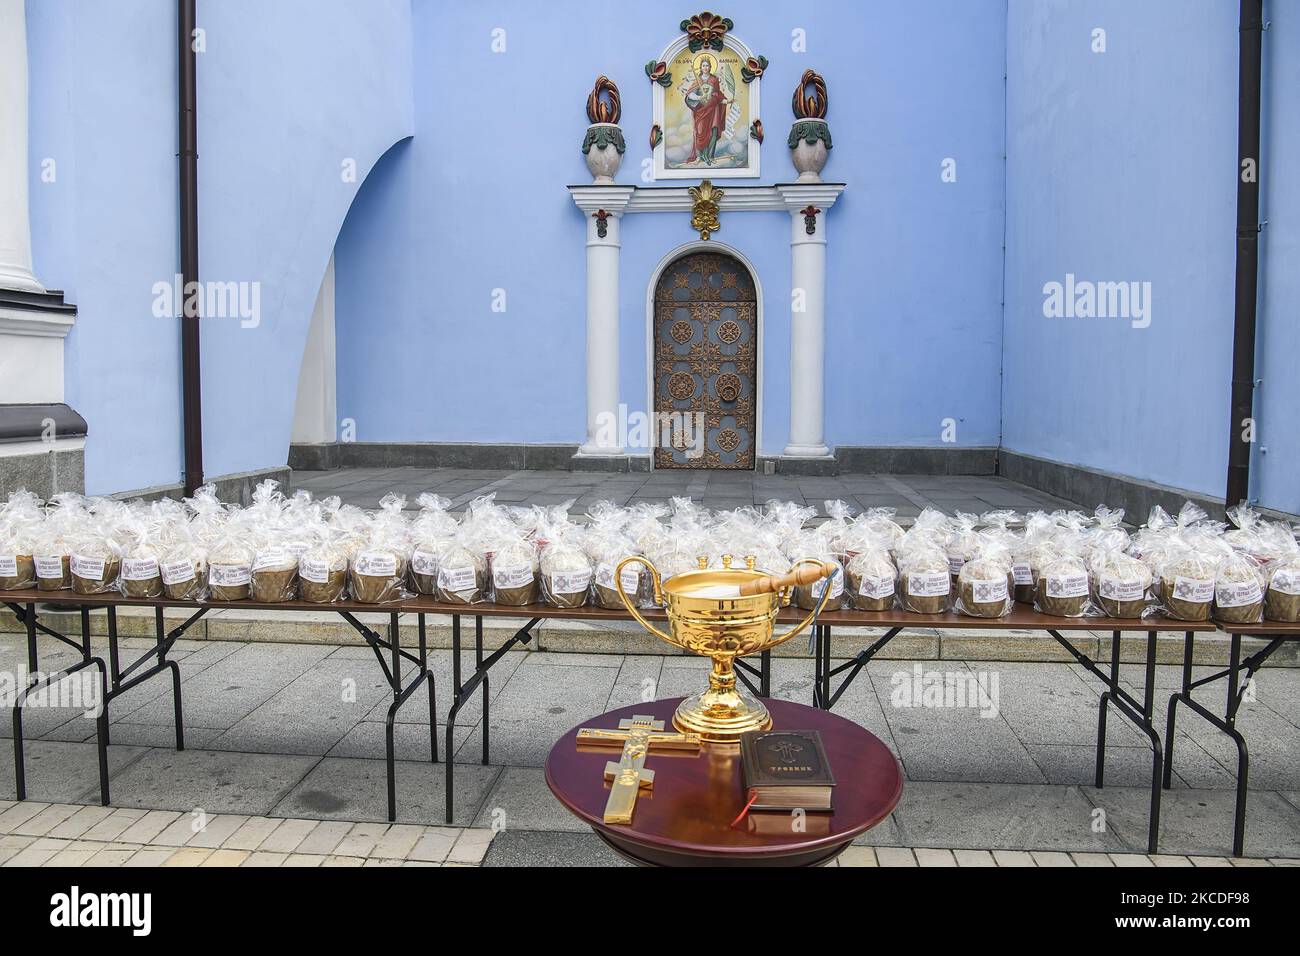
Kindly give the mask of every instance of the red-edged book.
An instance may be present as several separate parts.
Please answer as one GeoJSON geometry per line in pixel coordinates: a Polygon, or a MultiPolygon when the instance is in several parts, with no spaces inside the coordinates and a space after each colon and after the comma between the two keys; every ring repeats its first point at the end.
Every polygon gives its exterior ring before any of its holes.
{"type": "Polygon", "coordinates": [[[817,731],[752,731],[741,736],[742,781],[748,801],[753,799],[749,809],[757,811],[802,809],[806,811],[831,811],[833,807],[833,791],[835,783],[820,736],[817,731]]]}

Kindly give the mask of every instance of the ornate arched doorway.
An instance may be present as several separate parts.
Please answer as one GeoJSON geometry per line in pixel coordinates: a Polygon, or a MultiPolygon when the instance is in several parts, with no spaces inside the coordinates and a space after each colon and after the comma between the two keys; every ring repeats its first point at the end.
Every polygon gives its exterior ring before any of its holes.
{"type": "Polygon", "coordinates": [[[664,267],[654,289],[654,330],[653,397],[660,438],[654,453],[656,468],[752,469],[755,465],[758,337],[756,288],[753,276],[739,259],[724,252],[692,250],[664,267]]]}

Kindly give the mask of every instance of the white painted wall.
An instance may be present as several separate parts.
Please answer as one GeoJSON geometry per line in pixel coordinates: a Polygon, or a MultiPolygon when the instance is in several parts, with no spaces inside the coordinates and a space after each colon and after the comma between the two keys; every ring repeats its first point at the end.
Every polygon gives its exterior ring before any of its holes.
{"type": "Polygon", "coordinates": [[[313,308],[299,376],[291,441],[296,444],[312,444],[331,443],[336,440],[336,348],[335,325],[335,261],[332,253],[313,308]]]}

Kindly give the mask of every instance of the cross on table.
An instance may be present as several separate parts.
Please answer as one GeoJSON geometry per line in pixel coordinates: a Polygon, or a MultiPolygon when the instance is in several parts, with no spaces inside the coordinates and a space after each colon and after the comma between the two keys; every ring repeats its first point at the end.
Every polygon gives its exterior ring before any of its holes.
{"type": "Polygon", "coordinates": [[[620,760],[607,762],[603,777],[612,784],[604,815],[604,823],[630,824],[637,796],[641,788],[653,787],[654,772],[643,765],[650,751],[672,751],[698,753],[701,745],[700,735],[691,733],[664,732],[665,722],[643,714],[620,720],[619,729],[579,728],[576,741],[579,746],[622,747],[620,760]]]}

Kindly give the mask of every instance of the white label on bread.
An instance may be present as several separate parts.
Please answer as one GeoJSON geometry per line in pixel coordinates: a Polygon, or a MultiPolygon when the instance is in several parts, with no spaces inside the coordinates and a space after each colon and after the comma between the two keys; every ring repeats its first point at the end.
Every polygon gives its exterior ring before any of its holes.
{"type": "Polygon", "coordinates": [[[159,576],[159,565],[156,558],[149,557],[147,558],[125,558],[122,562],[121,574],[123,579],[129,581],[138,581],[149,580],[159,576]]]}
{"type": "Polygon", "coordinates": [[[43,556],[39,555],[34,557],[35,570],[38,578],[49,580],[58,580],[63,578],[63,556],[43,556]]]}
{"type": "Polygon", "coordinates": [[[883,575],[878,577],[865,576],[861,578],[858,591],[861,596],[873,599],[881,599],[892,596],[895,591],[895,583],[892,575],[883,575]]]}
{"type": "Polygon", "coordinates": [[[438,572],[438,588],[444,592],[453,593],[465,592],[474,590],[477,585],[477,580],[474,566],[467,566],[458,568],[440,568],[438,572]]]}
{"type": "Polygon", "coordinates": [[[300,577],[310,583],[324,585],[329,583],[330,562],[323,560],[304,557],[299,560],[299,571],[300,577]]]}
{"type": "Polygon", "coordinates": [[[949,593],[951,583],[950,576],[945,572],[914,572],[908,574],[906,584],[908,596],[918,597],[931,597],[944,596],[949,593]]]}
{"type": "Polygon", "coordinates": [[[187,559],[162,563],[160,569],[163,583],[168,586],[172,586],[196,579],[194,562],[187,559]]]}
{"type": "Polygon", "coordinates": [[[1262,587],[1252,574],[1248,580],[1236,582],[1222,582],[1216,585],[1215,592],[1215,603],[1221,608],[1237,607],[1246,606],[1258,603],[1263,600],[1262,587]]]}
{"type": "Polygon", "coordinates": [[[82,556],[73,554],[70,559],[70,567],[71,573],[84,580],[102,580],[105,572],[105,559],[82,556]]]}
{"type": "Polygon", "coordinates": [[[1085,572],[1046,575],[1046,593],[1049,598],[1076,598],[1086,596],[1088,592],[1088,578],[1085,572]]]}
{"type": "Polygon", "coordinates": [[[209,581],[211,585],[219,587],[239,587],[249,584],[251,577],[251,564],[239,564],[235,565],[212,563],[209,567],[209,581]]]}

